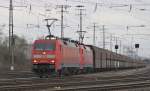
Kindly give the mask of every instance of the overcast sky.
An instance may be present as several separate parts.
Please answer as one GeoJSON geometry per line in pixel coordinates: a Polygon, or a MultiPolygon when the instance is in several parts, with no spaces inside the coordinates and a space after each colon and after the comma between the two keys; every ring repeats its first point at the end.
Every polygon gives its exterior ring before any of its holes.
{"type": "MultiPolygon", "coordinates": [[[[150,12],[150,0],[13,0],[14,10],[14,33],[20,36],[22,36],[26,38],[29,42],[33,42],[36,39],[40,37],[46,36],[48,33],[44,19],[49,18],[55,18],[59,19],[52,27],[52,34],[57,35],[55,36],[60,36],[60,9],[57,5],[66,5],[70,6],[65,10],[67,11],[64,15],[64,25],[65,23],[64,33],[65,37],[71,38],[75,40],[78,40],[78,34],[75,32],[79,30],[79,15],[78,17],[79,12],[77,7],[75,6],[79,5],[83,5],[85,10],[83,12],[83,31],[88,31],[86,32],[84,42],[87,44],[93,44],[93,23],[96,23],[97,27],[96,28],[96,46],[102,47],[103,40],[102,31],[102,25],[105,25],[106,39],[106,48],[110,50],[110,35],[112,35],[113,39],[113,52],[114,50],[115,40],[114,36],[118,38],[118,43],[119,45],[121,40],[122,50],[121,50],[125,55],[125,48],[133,46],[135,43],[139,43],[140,47],[138,53],[141,56],[149,57],[150,55],[150,48],[149,43],[150,45],[150,39],[149,35],[144,35],[146,34],[150,34],[150,20],[149,16],[150,12]],[[140,26],[143,25],[146,27],[134,27],[136,26],[140,26]],[[126,26],[130,26],[128,30],[128,32],[126,26]],[[21,6],[23,7],[18,7],[21,6]]],[[[8,36],[8,14],[9,0],[0,0],[0,25],[0,29],[4,32],[5,36],[8,36]]]]}

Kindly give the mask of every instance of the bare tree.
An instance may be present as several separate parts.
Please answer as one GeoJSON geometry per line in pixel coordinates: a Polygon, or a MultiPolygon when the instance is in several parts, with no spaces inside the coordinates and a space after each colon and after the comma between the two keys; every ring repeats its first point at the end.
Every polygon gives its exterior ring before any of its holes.
{"type": "MultiPolygon", "coordinates": [[[[14,35],[14,40],[15,46],[14,51],[15,55],[14,53],[15,58],[14,56],[15,60],[15,66],[16,70],[30,70],[31,63],[29,58],[27,57],[27,53],[28,51],[28,55],[31,51],[27,48],[30,48],[30,46],[25,39],[25,38],[20,37],[16,35],[14,35]]],[[[9,69],[9,67],[11,63],[9,57],[9,49],[8,45],[9,41],[8,42],[8,37],[5,37],[5,38],[1,44],[0,45],[0,70],[3,69],[9,69]]]]}

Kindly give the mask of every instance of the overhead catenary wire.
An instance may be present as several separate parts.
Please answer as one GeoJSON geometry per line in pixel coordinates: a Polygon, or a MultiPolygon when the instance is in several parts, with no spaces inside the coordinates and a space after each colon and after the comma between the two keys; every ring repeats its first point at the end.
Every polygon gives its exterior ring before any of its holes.
{"type": "MultiPolygon", "coordinates": [[[[41,0],[36,2],[36,0],[31,0],[33,1],[26,0],[28,1],[30,1],[25,3],[25,4],[27,3],[28,5],[28,9],[27,7],[28,11],[34,12],[32,13],[36,12],[37,13],[33,14],[33,18],[34,16],[38,17],[40,15],[38,15],[40,11],[41,14],[40,14],[42,18],[44,18],[44,14],[43,16],[41,15],[45,12],[44,9],[45,11],[45,7],[44,5],[45,1],[49,3],[53,2],[51,3],[53,4],[52,7],[53,5],[52,10],[53,8],[54,12],[56,11],[55,6],[60,3],[58,2],[61,0],[57,0],[57,3],[53,1],[56,1],[54,0],[50,0],[52,1],[46,0],[41,0]],[[40,7],[38,8],[38,6],[42,6],[40,7]],[[39,9],[39,11],[37,10],[39,9]]],[[[98,2],[90,0],[87,1],[83,0],[78,0],[80,4],[80,2],[81,1],[81,2],[83,5],[85,4],[89,5],[89,4],[93,6],[92,11],[101,12],[103,13],[105,11],[98,11],[99,8],[98,7],[102,5],[102,6],[107,7],[113,6],[117,6],[120,7],[118,6],[122,4],[115,4],[111,3],[113,4],[108,3],[108,0],[107,0],[106,4],[105,2],[98,2]],[[95,9],[94,7],[95,5],[95,9]]],[[[68,17],[68,14],[67,16],[68,22],[72,21],[74,22],[74,27],[72,24],[68,25],[70,26],[66,28],[69,28],[65,30],[69,30],[71,28],[77,29],[79,27],[75,26],[76,24],[77,26],[77,20],[78,19],[74,18],[70,20],[69,18],[71,17],[68,17]]],[[[66,0],[68,1],[63,0],[69,4],[71,4],[67,2],[78,1],[76,0],[66,0]]],[[[130,13],[135,13],[136,15],[136,12],[133,12],[134,9],[133,6],[130,13]]],[[[73,10],[71,10],[70,15],[72,18],[73,12],[74,14],[73,10]]],[[[133,4],[132,2],[132,5],[137,6],[135,5],[140,6],[140,4],[133,4]]],[[[127,11],[129,8],[129,6],[127,6],[127,11]]],[[[87,13],[87,17],[89,14],[90,13],[87,13]]],[[[125,4],[130,5],[130,4],[125,3],[125,4]]],[[[51,13],[50,16],[53,16],[51,13]]],[[[117,13],[120,11],[116,11],[117,13]]],[[[14,0],[17,1],[19,0],[14,0]]],[[[144,3],[143,5],[145,5],[144,3]]],[[[17,6],[17,3],[16,4],[17,6]]],[[[141,5],[142,7],[142,4],[141,5]]],[[[116,28],[117,30],[117,27],[116,28]]],[[[42,31],[42,28],[41,29],[42,31]]]]}

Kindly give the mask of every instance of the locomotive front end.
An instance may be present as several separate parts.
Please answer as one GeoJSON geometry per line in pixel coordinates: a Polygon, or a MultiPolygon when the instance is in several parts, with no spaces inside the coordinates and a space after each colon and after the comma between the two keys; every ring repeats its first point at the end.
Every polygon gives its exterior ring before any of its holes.
{"type": "Polygon", "coordinates": [[[56,48],[56,40],[36,40],[34,44],[33,43],[32,57],[33,71],[39,75],[47,74],[51,74],[55,72],[56,54],[55,56],[56,52],[55,50],[56,48]]]}

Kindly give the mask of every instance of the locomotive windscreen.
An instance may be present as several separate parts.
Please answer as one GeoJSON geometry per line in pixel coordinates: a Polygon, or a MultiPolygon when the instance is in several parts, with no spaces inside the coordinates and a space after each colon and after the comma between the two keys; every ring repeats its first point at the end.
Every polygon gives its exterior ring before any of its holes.
{"type": "Polygon", "coordinates": [[[55,50],[55,43],[35,43],[34,46],[34,50],[55,50]]]}

